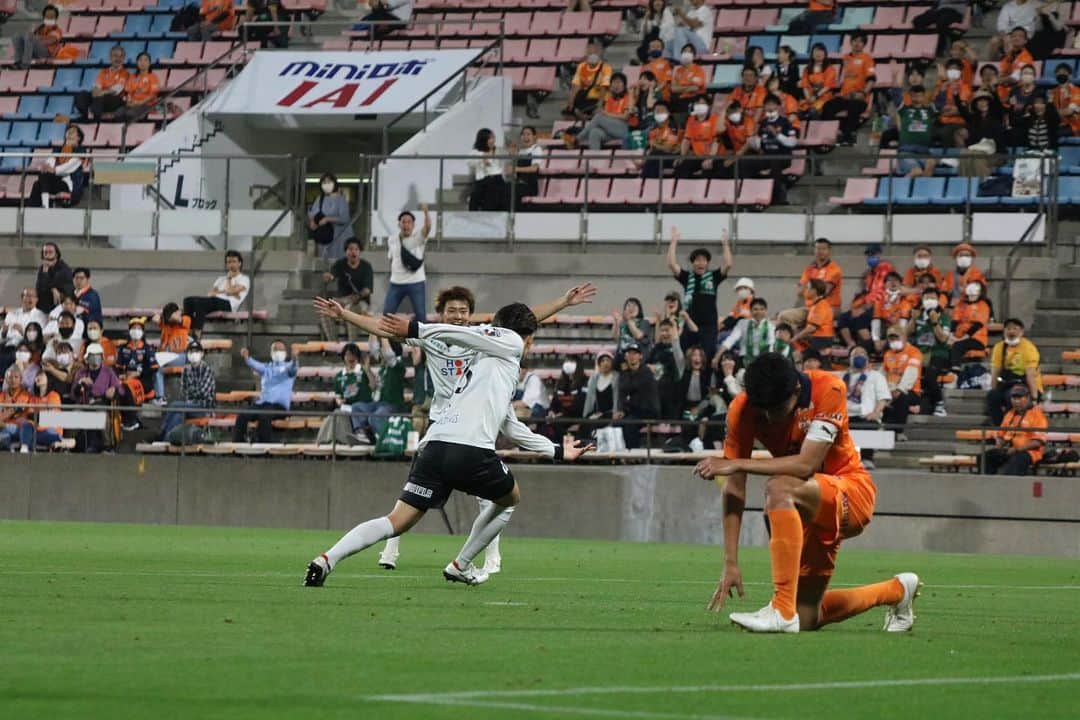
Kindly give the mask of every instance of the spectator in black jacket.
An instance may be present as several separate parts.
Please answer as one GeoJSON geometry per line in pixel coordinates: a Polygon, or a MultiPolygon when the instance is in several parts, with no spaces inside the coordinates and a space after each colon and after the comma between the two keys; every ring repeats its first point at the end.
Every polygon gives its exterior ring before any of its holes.
{"type": "Polygon", "coordinates": [[[63,297],[74,294],[73,274],[71,269],[61,258],[61,253],[57,244],[53,242],[47,242],[42,247],[41,256],[42,263],[38,271],[36,283],[38,309],[47,314],[57,305],[61,303],[63,297]]]}
{"type": "MultiPolygon", "coordinates": [[[[616,419],[637,420],[658,419],[660,411],[658,383],[652,371],[644,364],[641,348],[633,343],[624,349],[626,368],[620,375],[619,390],[621,397],[621,409],[616,415],[616,419]]],[[[623,425],[623,433],[628,450],[640,447],[642,425],[637,423],[623,425]]]]}
{"type": "MultiPolygon", "coordinates": [[[[356,237],[345,242],[345,256],[335,261],[330,270],[323,275],[323,279],[327,284],[336,281],[336,293],[335,298],[346,310],[362,314],[368,314],[373,286],[373,270],[371,264],[361,258],[361,243],[356,237]]],[[[327,317],[323,317],[319,319],[325,340],[334,341],[338,339],[337,321],[327,317]]],[[[354,325],[345,323],[348,342],[352,342],[359,338],[360,329],[354,325]]]]}
{"type": "Polygon", "coordinates": [[[694,451],[704,450],[703,439],[709,434],[704,423],[713,415],[715,409],[710,398],[713,383],[712,370],[701,347],[694,346],[687,350],[686,365],[681,378],[678,391],[681,405],[681,415],[683,420],[700,422],[699,426],[689,425],[683,426],[682,439],[694,451]]]}
{"type": "Polygon", "coordinates": [[[664,419],[678,419],[681,415],[682,404],[679,394],[679,389],[684,367],[684,356],[681,349],[675,322],[669,318],[665,318],[659,325],[657,342],[649,351],[647,362],[658,380],[660,407],[660,417],[664,419]]]}

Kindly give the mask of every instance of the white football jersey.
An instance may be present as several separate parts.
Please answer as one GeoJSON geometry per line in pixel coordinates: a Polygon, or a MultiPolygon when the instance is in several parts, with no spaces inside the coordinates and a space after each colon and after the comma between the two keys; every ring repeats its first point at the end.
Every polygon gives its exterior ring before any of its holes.
{"type": "Polygon", "coordinates": [[[449,346],[466,349],[474,353],[473,359],[461,374],[437,418],[420,443],[421,448],[431,441],[440,441],[494,450],[497,437],[502,430],[520,447],[554,456],[555,448],[552,442],[530,431],[515,418],[510,404],[516,389],[524,344],[520,336],[510,330],[488,326],[463,327],[454,325],[417,323],[419,341],[438,340],[449,346]]]}
{"type": "Polygon", "coordinates": [[[426,368],[432,379],[433,391],[429,414],[430,419],[435,422],[448,403],[459,380],[469,367],[476,353],[473,349],[448,344],[444,341],[432,338],[424,339],[410,338],[406,340],[406,345],[423,348],[426,355],[426,368]]]}

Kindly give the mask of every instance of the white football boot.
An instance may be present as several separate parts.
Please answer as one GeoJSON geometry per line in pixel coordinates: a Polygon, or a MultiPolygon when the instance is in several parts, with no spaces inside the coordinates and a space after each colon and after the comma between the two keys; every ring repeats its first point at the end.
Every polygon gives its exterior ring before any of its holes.
{"type": "Polygon", "coordinates": [[[779,611],[772,606],[771,602],[758,611],[751,613],[731,613],[729,617],[732,623],[738,625],[751,632],[768,633],[798,633],[800,629],[799,617],[797,613],[789,620],[784,619],[779,611]]]}
{"type": "Polygon", "coordinates": [[[904,595],[900,602],[890,607],[887,611],[883,629],[888,632],[906,632],[912,629],[916,617],[914,613],[914,601],[918,596],[923,585],[915,573],[905,572],[894,576],[904,587],[904,595]]]}
{"type": "Polygon", "coordinates": [[[488,574],[482,569],[477,567],[471,563],[464,567],[460,567],[455,559],[444,568],[443,575],[446,580],[452,582],[458,582],[473,586],[482,584],[489,579],[488,574]]]}

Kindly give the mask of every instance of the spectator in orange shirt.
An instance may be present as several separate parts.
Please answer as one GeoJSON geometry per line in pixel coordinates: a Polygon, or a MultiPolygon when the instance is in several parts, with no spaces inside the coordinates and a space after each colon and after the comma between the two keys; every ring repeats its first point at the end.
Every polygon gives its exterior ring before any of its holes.
{"type": "Polygon", "coordinates": [[[741,72],[742,83],[729,94],[724,108],[733,103],[738,103],[742,108],[743,113],[755,122],[759,120],[767,90],[759,82],[759,72],[754,68],[746,65],[741,72]]]}
{"type": "Polygon", "coordinates": [[[637,99],[637,88],[628,88],[626,75],[618,71],[611,76],[610,86],[598,110],[580,132],[579,137],[581,142],[587,144],[588,148],[595,151],[601,150],[605,142],[616,140],[623,143],[629,131],[628,122],[632,109],[636,107],[637,99]]]}
{"type": "Polygon", "coordinates": [[[570,94],[562,113],[580,120],[587,120],[594,112],[606,93],[613,73],[612,66],[602,59],[602,47],[597,41],[593,40],[587,44],[585,57],[578,65],[571,82],[570,94]]]}
{"type": "Polygon", "coordinates": [[[1020,69],[1026,65],[1034,65],[1034,59],[1027,49],[1028,33],[1023,27],[1015,27],[1009,34],[1009,46],[998,66],[1002,82],[1007,84],[1019,82],[1020,69]]]}
{"type": "Polygon", "coordinates": [[[714,159],[720,148],[719,135],[720,117],[711,111],[711,105],[706,98],[701,98],[693,105],[693,112],[687,122],[680,150],[681,158],[675,162],[675,177],[686,178],[699,174],[708,175],[712,173],[714,166],[714,159]]]}
{"type": "Polygon", "coordinates": [[[786,92],[782,88],[779,76],[771,74],[765,81],[766,95],[774,95],[780,100],[781,106],[781,114],[787,118],[794,128],[801,129],[801,119],[798,114],[799,102],[796,97],[786,92]]]}
{"type": "Polygon", "coordinates": [[[842,271],[838,264],[831,257],[831,240],[820,236],[814,242],[814,260],[803,271],[797,286],[796,307],[779,313],[777,319],[779,323],[786,323],[794,327],[802,327],[805,323],[810,301],[807,291],[811,280],[818,279],[825,284],[824,294],[835,313],[839,311],[841,305],[842,271]]]}
{"type": "Polygon", "coordinates": [[[62,48],[63,33],[57,24],[59,15],[58,7],[50,4],[45,6],[42,11],[42,22],[26,35],[17,35],[12,38],[14,51],[15,67],[20,70],[29,66],[33,60],[55,58],[62,48]]]}
{"type": "MultiPolygon", "coordinates": [[[[735,176],[736,172],[735,164],[737,159],[750,149],[749,139],[756,133],[756,125],[753,119],[747,116],[739,102],[728,103],[726,110],[726,118],[721,124],[721,139],[724,146],[730,153],[714,171],[713,176],[729,178],[735,176]]],[[[740,168],[739,175],[745,175],[746,171],[740,168]]]]}
{"type": "Polygon", "coordinates": [[[1004,107],[1008,104],[1012,86],[1001,82],[1001,76],[996,66],[988,64],[983,66],[979,69],[980,83],[980,91],[991,93],[995,100],[992,110],[996,115],[1004,116],[1004,107]]]}
{"type": "Polygon", "coordinates": [[[657,38],[650,42],[648,54],[648,60],[642,67],[642,75],[647,72],[652,73],[665,101],[671,100],[671,86],[673,71],[671,62],[663,56],[663,42],[657,38]]]}
{"type": "Polygon", "coordinates": [[[885,281],[885,290],[882,297],[874,303],[873,315],[871,326],[871,336],[877,353],[882,353],[885,348],[885,342],[883,336],[883,328],[896,327],[904,329],[910,317],[911,306],[902,292],[902,280],[900,275],[894,271],[887,274],[885,281]]]}
{"type": "Polygon", "coordinates": [[[1061,135],[1080,136],[1080,88],[1072,82],[1072,66],[1066,63],[1059,63],[1055,69],[1055,78],[1058,85],[1051,91],[1051,102],[1061,118],[1062,128],[1068,130],[1061,135]]]}
{"type": "Polygon", "coordinates": [[[811,34],[817,31],[818,27],[832,23],[836,13],[836,0],[809,0],[808,9],[793,19],[789,25],[788,32],[793,35],[800,35],[811,34]]]}
{"type": "Polygon", "coordinates": [[[161,364],[154,377],[154,404],[163,405],[166,400],[164,377],[163,371],[167,367],[183,366],[187,363],[186,352],[190,339],[191,317],[182,314],[179,306],[174,302],[169,302],[163,307],[161,312],[152,318],[153,322],[159,326],[160,332],[159,352],[176,354],[175,358],[161,364]]]}
{"type": "Polygon", "coordinates": [[[200,15],[201,21],[188,29],[188,40],[197,40],[208,41],[220,32],[232,30],[236,24],[236,15],[235,6],[232,0],[201,0],[200,15]]]}
{"type": "Polygon", "coordinates": [[[921,297],[924,288],[920,286],[921,275],[927,274],[931,275],[935,286],[940,286],[943,279],[943,273],[933,264],[931,248],[926,245],[919,245],[914,249],[912,267],[907,270],[903,277],[903,284],[906,289],[906,294],[921,297]]]}
{"type": "Polygon", "coordinates": [[[1009,393],[1011,408],[1004,417],[994,440],[994,446],[983,453],[982,464],[984,474],[1016,475],[1025,476],[1043,457],[1046,438],[1044,431],[1049,425],[1043,410],[1033,403],[1030,391],[1026,385],[1020,384],[1012,387],[1009,393]]]}
{"type": "Polygon", "coordinates": [[[124,94],[130,74],[124,66],[126,55],[122,46],[117,45],[110,49],[110,65],[99,71],[94,85],[90,91],[81,91],[75,95],[75,107],[80,113],[80,119],[112,119],[115,112],[124,106],[124,94]]]}
{"type": "Polygon", "coordinates": [[[662,172],[665,167],[670,168],[679,152],[682,139],[678,129],[672,122],[667,103],[659,102],[654,105],[653,116],[653,127],[648,131],[646,157],[643,163],[643,178],[658,178],[662,176],[662,172]]]}
{"type": "Polygon", "coordinates": [[[828,101],[822,108],[822,117],[827,120],[840,118],[840,135],[839,144],[844,145],[854,145],[857,132],[871,99],[875,81],[875,65],[873,57],[864,50],[868,39],[866,33],[860,31],[851,34],[850,39],[851,50],[843,59],[840,90],[838,96],[828,101]]]}
{"type": "Polygon", "coordinates": [[[151,58],[145,51],[137,56],[137,73],[129,78],[126,84],[126,106],[117,112],[117,118],[131,122],[143,119],[157,101],[159,96],[160,82],[156,75],[151,71],[151,58]]]}
{"type": "Polygon", "coordinates": [[[802,73],[801,86],[803,93],[803,99],[800,106],[804,119],[808,119],[820,117],[826,104],[832,99],[838,84],[837,72],[835,67],[829,59],[826,47],[821,43],[816,43],[811,47],[810,60],[802,73]]]}
{"type": "Polygon", "coordinates": [[[670,107],[672,112],[678,115],[686,115],[697,101],[703,98],[707,84],[707,78],[704,69],[695,62],[695,54],[693,45],[687,44],[682,47],[680,58],[680,65],[673,70],[671,86],[671,100],[670,107]]]}
{"type": "Polygon", "coordinates": [[[0,393],[0,404],[18,405],[23,407],[8,407],[0,408],[0,450],[8,450],[20,436],[21,426],[30,420],[28,406],[32,399],[30,393],[24,388],[22,374],[17,367],[11,366],[4,375],[3,387],[0,393]]]}
{"type": "Polygon", "coordinates": [[[957,244],[951,252],[955,262],[955,270],[945,274],[938,288],[949,297],[950,306],[955,305],[964,293],[967,285],[974,282],[986,285],[986,279],[982,272],[974,265],[974,260],[977,254],[976,249],[970,244],[966,242],[957,244]]]}
{"type": "Polygon", "coordinates": [[[884,414],[885,423],[903,426],[907,420],[911,406],[921,405],[921,379],[923,358],[920,350],[907,341],[903,328],[893,327],[887,330],[888,347],[883,359],[882,366],[892,399],[884,414]]]}
{"type": "MultiPolygon", "coordinates": [[[[50,428],[40,427],[37,421],[38,415],[34,411],[20,427],[21,453],[34,453],[37,447],[51,447],[62,439],[62,428],[50,428]]],[[[39,409],[60,409],[61,401],[60,395],[49,387],[49,377],[45,371],[40,371],[36,377],[34,390],[28,401],[30,405],[39,409]]]]}
{"type": "Polygon", "coordinates": [[[985,296],[985,286],[978,282],[971,282],[965,289],[964,296],[955,306],[951,313],[953,324],[953,335],[951,341],[950,361],[953,369],[961,369],[969,352],[978,355],[971,359],[978,360],[984,358],[988,342],[988,328],[992,315],[992,309],[985,296]]]}
{"type": "Polygon", "coordinates": [[[972,88],[962,80],[963,72],[962,64],[959,60],[948,59],[944,75],[933,90],[932,104],[939,113],[938,118],[939,127],[937,132],[939,141],[946,147],[953,147],[957,128],[966,126],[965,118],[973,93],[972,88]]]}
{"type": "Polygon", "coordinates": [[[863,252],[866,258],[867,270],[863,277],[863,288],[867,295],[867,303],[876,303],[883,298],[885,291],[886,279],[889,274],[895,272],[894,266],[888,261],[881,258],[882,249],[879,243],[869,243],[863,252]]]}
{"type": "Polygon", "coordinates": [[[826,286],[822,280],[814,279],[809,282],[806,292],[806,299],[809,304],[805,326],[794,335],[793,341],[800,348],[810,347],[825,355],[833,344],[835,336],[834,314],[833,309],[826,296],[826,286]]]}

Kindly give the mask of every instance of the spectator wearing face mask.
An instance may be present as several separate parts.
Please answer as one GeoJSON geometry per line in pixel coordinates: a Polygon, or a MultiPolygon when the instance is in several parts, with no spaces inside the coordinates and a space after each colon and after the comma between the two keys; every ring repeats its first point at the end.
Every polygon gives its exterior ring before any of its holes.
{"type": "Polygon", "coordinates": [[[565,115],[583,121],[591,117],[610,85],[613,73],[611,65],[602,59],[602,45],[597,40],[590,40],[586,47],[586,57],[578,64],[572,80],[568,99],[563,111],[565,115]]]}
{"type": "Polygon", "coordinates": [[[308,212],[308,226],[313,235],[319,257],[326,260],[335,260],[344,254],[347,242],[354,237],[347,198],[340,188],[336,176],[329,172],[323,174],[320,180],[320,195],[312,204],[308,212]]]}
{"type": "Polygon", "coordinates": [[[25,35],[16,35],[11,39],[14,50],[14,60],[16,69],[26,69],[33,60],[57,58],[63,47],[63,32],[58,26],[59,9],[53,5],[46,5],[42,11],[42,22],[25,35]]]}
{"type": "MultiPolygon", "coordinates": [[[[611,418],[613,413],[621,411],[621,396],[619,390],[619,375],[614,368],[614,354],[607,350],[602,350],[597,355],[595,372],[589,380],[586,390],[586,397],[583,412],[583,416],[590,419],[611,418]]],[[[590,425],[589,430],[594,429],[600,425],[590,425]]]]}
{"type": "Polygon", "coordinates": [[[727,317],[723,320],[722,329],[730,334],[741,321],[751,318],[751,306],[755,296],[755,288],[754,281],[746,276],[737,280],[735,284],[736,301],[727,317]]]}
{"type": "Polygon", "coordinates": [[[681,52],[677,59],[679,63],[672,71],[670,110],[681,118],[689,114],[696,103],[704,97],[707,85],[707,77],[704,68],[695,62],[695,54],[693,45],[686,44],[682,48],[681,52]]]}
{"type": "Polygon", "coordinates": [[[77,353],[81,352],[84,334],[84,329],[81,322],[69,311],[63,310],[58,316],[56,321],[50,323],[46,329],[45,334],[49,339],[42,355],[42,360],[50,360],[55,358],[60,344],[66,344],[77,353]]]}
{"type": "Polygon", "coordinates": [[[1050,99],[1061,120],[1062,136],[1080,136],[1080,87],[1072,82],[1072,66],[1068,63],[1059,63],[1055,68],[1055,78],[1057,85],[1051,92],[1050,99]]]}
{"type": "Polygon", "coordinates": [[[1004,339],[995,345],[991,354],[991,389],[988,396],[987,412],[993,425],[999,425],[1002,420],[1009,392],[1015,385],[1025,385],[1032,397],[1039,399],[1042,394],[1042,378],[1039,366],[1040,356],[1038,349],[1031,341],[1024,337],[1025,325],[1019,318],[1008,318],[1004,324],[1004,339]]]}
{"type": "Polygon", "coordinates": [[[32,347],[26,339],[16,347],[14,362],[9,369],[17,370],[22,378],[22,384],[25,389],[32,390],[35,378],[40,369],[38,361],[40,358],[40,353],[35,358],[35,353],[32,347]]]}
{"type": "Polygon", "coordinates": [[[911,313],[911,306],[907,298],[902,292],[902,277],[894,271],[887,274],[885,280],[885,290],[882,297],[874,304],[871,326],[871,336],[877,353],[883,353],[884,347],[883,328],[897,326],[904,329],[911,313]]]}
{"type": "Polygon", "coordinates": [[[664,419],[678,419],[681,413],[681,400],[679,396],[679,385],[685,365],[685,359],[679,343],[678,332],[674,322],[669,319],[663,319],[660,324],[657,341],[648,352],[646,363],[657,377],[660,408],[660,417],[664,419]]]}
{"type": "MultiPolygon", "coordinates": [[[[88,405],[107,405],[117,397],[122,387],[121,381],[112,368],[104,366],[104,350],[99,343],[90,343],[86,348],[85,365],[76,372],[72,382],[72,399],[75,404],[88,405]]],[[[76,452],[99,453],[104,448],[105,440],[103,431],[99,430],[78,431],[76,438],[76,452]]]]}
{"type": "Polygon", "coordinates": [[[4,375],[3,387],[0,393],[0,404],[14,405],[18,407],[0,407],[0,450],[8,450],[20,435],[22,425],[29,420],[29,406],[31,399],[31,395],[23,384],[21,374],[15,367],[11,367],[4,375]]]}
{"type": "MultiPolygon", "coordinates": [[[[122,387],[119,395],[121,404],[129,406],[140,406],[149,393],[159,369],[158,363],[155,358],[155,349],[145,341],[145,319],[136,317],[129,319],[128,342],[118,350],[116,368],[122,379],[122,387]]],[[[128,410],[122,413],[123,430],[131,431],[141,428],[135,411],[128,410]]]]}
{"type": "Polygon", "coordinates": [[[636,51],[637,64],[643,64],[647,66],[650,61],[663,56],[664,43],[674,37],[675,23],[674,15],[665,0],[648,0],[641,26],[641,41],[636,51]]]}
{"type": "Polygon", "coordinates": [[[757,126],[757,133],[749,142],[751,146],[762,157],[748,164],[747,176],[768,174],[773,180],[772,204],[787,204],[786,181],[784,172],[791,162],[791,153],[797,143],[797,133],[789,120],[780,114],[780,99],[770,94],[765,100],[763,117],[757,126]]]}
{"type": "Polygon", "coordinates": [[[891,396],[891,401],[883,416],[886,423],[903,427],[907,421],[911,406],[921,405],[922,354],[918,349],[907,341],[904,330],[899,327],[891,327],[887,332],[888,345],[882,361],[882,368],[891,396]]]}
{"type": "MultiPolygon", "coordinates": [[[[847,390],[847,406],[852,428],[878,429],[883,421],[885,411],[892,399],[885,376],[870,364],[867,352],[864,348],[858,347],[849,354],[849,369],[843,377],[847,390]]],[[[860,453],[865,467],[870,462],[868,469],[874,469],[873,460],[874,450],[862,449],[860,453]]]]}
{"type": "Polygon", "coordinates": [[[103,327],[101,323],[97,321],[88,321],[86,329],[87,344],[84,344],[81,352],[76,353],[75,359],[80,362],[85,361],[85,353],[87,345],[92,343],[96,343],[100,345],[103,351],[103,361],[105,365],[111,367],[115,365],[117,354],[117,349],[114,341],[103,335],[103,327]]]}
{"type": "Polygon", "coordinates": [[[981,283],[973,282],[966,287],[964,297],[953,307],[952,314],[954,325],[950,358],[953,369],[959,369],[971,353],[975,359],[981,359],[985,353],[989,336],[989,324],[991,320],[992,310],[985,296],[985,288],[981,283]]]}
{"type": "Polygon", "coordinates": [[[719,116],[711,111],[711,106],[705,98],[700,98],[694,103],[692,115],[687,120],[680,151],[681,157],[674,164],[675,177],[688,178],[697,175],[707,176],[711,175],[717,162],[716,156],[720,148],[719,136],[721,123],[719,116]]]}
{"type": "Polygon", "coordinates": [[[37,301],[37,291],[33,288],[24,288],[21,293],[20,307],[12,309],[6,309],[2,333],[3,341],[3,347],[0,353],[0,371],[4,371],[13,362],[15,349],[24,339],[28,325],[35,324],[39,328],[48,323],[47,315],[36,307],[37,301]]]}
{"type": "Polygon", "coordinates": [[[186,355],[187,363],[181,376],[181,399],[170,402],[163,418],[159,440],[167,441],[171,432],[189,418],[199,417],[207,413],[185,413],[181,410],[208,409],[214,406],[216,398],[216,376],[212,367],[204,361],[205,354],[201,344],[196,341],[189,346],[186,355]]]}
{"type": "Polygon", "coordinates": [[[273,420],[285,416],[291,405],[291,396],[298,370],[298,365],[295,359],[289,361],[285,343],[281,340],[276,340],[271,344],[270,361],[264,364],[252,358],[249,350],[245,347],[240,350],[241,357],[249,368],[261,377],[259,397],[250,406],[254,410],[277,411],[264,413],[241,412],[237,416],[233,431],[233,442],[245,442],[248,434],[248,424],[253,421],[257,422],[257,441],[261,443],[269,443],[273,441],[273,420]]]}
{"type": "Polygon", "coordinates": [[[902,283],[907,294],[916,295],[921,295],[923,289],[919,287],[919,277],[926,273],[932,276],[935,285],[940,285],[943,280],[943,273],[933,264],[932,252],[928,245],[919,245],[914,249],[912,265],[903,275],[902,283]]]}
{"type": "Polygon", "coordinates": [[[653,119],[654,123],[653,127],[648,131],[647,138],[646,158],[642,164],[643,178],[660,178],[665,168],[672,168],[673,162],[669,159],[677,157],[680,150],[682,139],[680,131],[672,122],[667,103],[657,103],[654,107],[653,119]]]}
{"type": "Polygon", "coordinates": [[[1033,403],[1031,392],[1024,384],[1012,386],[1008,394],[1010,408],[999,423],[1001,429],[995,435],[993,447],[983,453],[982,466],[985,474],[1012,475],[1025,476],[1043,457],[1046,440],[1045,430],[1048,426],[1047,418],[1040,408],[1033,403]]]}
{"type": "Polygon", "coordinates": [[[61,396],[55,391],[50,388],[48,375],[42,370],[36,377],[34,388],[28,401],[30,405],[34,410],[20,427],[20,440],[21,444],[20,453],[34,453],[38,447],[45,447],[50,448],[62,439],[63,431],[60,427],[41,427],[39,421],[40,411],[49,409],[60,410],[61,396]]]}
{"type": "Polygon", "coordinates": [[[934,288],[928,287],[922,291],[919,305],[912,314],[909,337],[912,344],[922,353],[923,365],[922,378],[927,409],[932,409],[935,416],[943,417],[947,415],[939,377],[948,371],[950,365],[952,320],[934,288]]]}
{"type": "Polygon", "coordinates": [[[642,77],[646,73],[652,73],[653,76],[665,102],[669,101],[671,97],[671,86],[674,67],[671,61],[663,56],[663,41],[658,38],[650,42],[647,57],[642,68],[642,77]]]}
{"type": "Polygon", "coordinates": [[[42,369],[46,374],[50,390],[55,392],[62,398],[66,400],[71,397],[71,382],[75,373],[81,366],[77,359],[79,355],[73,349],[70,343],[63,341],[59,341],[55,357],[50,359],[42,359],[42,369]]]}
{"type": "Polygon", "coordinates": [[[719,128],[721,134],[720,138],[726,150],[730,152],[718,166],[714,166],[712,177],[730,178],[736,175],[745,175],[748,170],[747,166],[742,166],[737,169],[735,165],[739,158],[753,149],[749,140],[755,136],[757,129],[755,121],[748,116],[738,102],[732,102],[727,105],[726,114],[722,119],[719,128]]]}
{"type": "Polygon", "coordinates": [[[627,78],[623,73],[617,72],[612,74],[608,90],[598,108],[579,134],[579,140],[591,150],[600,151],[608,141],[618,141],[622,143],[628,135],[629,129],[628,123],[632,109],[637,105],[637,89],[627,87],[627,78]]]}
{"type": "Polygon", "coordinates": [[[1020,70],[1018,83],[1011,90],[1008,104],[1010,124],[1015,130],[1020,128],[1029,109],[1036,98],[1046,98],[1045,92],[1036,83],[1037,79],[1035,68],[1031,65],[1025,65],[1020,70]]]}
{"type": "Polygon", "coordinates": [[[931,101],[933,107],[938,113],[938,127],[934,134],[945,147],[953,147],[958,129],[966,127],[967,108],[973,98],[973,91],[970,85],[963,80],[963,63],[959,60],[951,59],[946,62],[946,67],[933,91],[931,101]]]}
{"type": "Polygon", "coordinates": [[[960,300],[969,284],[974,283],[986,284],[986,279],[982,272],[974,265],[974,260],[977,254],[976,249],[971,244],[964,242],[956,245],[951,252],[955,262],[955,270],[946,273],[939,285],[939,289],[949,297],[950,305],[954,305],[960,300]]]}

